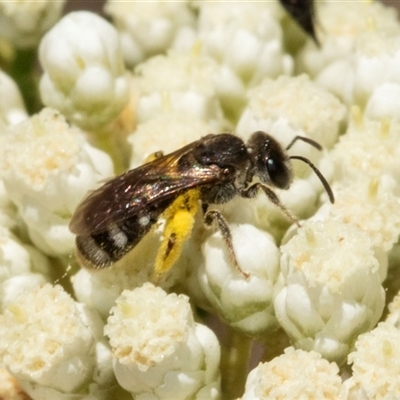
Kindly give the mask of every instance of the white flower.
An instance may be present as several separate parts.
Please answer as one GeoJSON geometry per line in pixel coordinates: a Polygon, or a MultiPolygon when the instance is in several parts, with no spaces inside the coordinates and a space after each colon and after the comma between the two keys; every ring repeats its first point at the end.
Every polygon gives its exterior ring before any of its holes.
{"type": "Polygon", "coordinates": [[[1,228],[0,231],[0,309],[3,309],[6,304],[12,301],[22,292],[26,289],[37,286],[46,282],[50,268],[50,264],[47,258],[41,254],[38,250],[28,245],[24,245],[8,231],[1,228]]]}
{"type": "Polygon", "coordinates": [[[194,28],[195,22],[194,15],[189,7],[189,1],[172,2],[159,0],[150,2],[138,1],[123,2],[116,0],[108,0],[104,9],[106,13],[111,16],[120,35],[122,51],[127,64],[132,66],[151,56],[164,52],[169,48],[174,46],[174,43],[179,43],[183,36],[194,36],[194,28]]]}
{"type": "Polygon", "coordinates": [[[205,122],[190,115],[177,112],[171,112],[158,115],[151,119],[138,125],[136,130],[127,138],[132,146],[131,168],[137,167],[145,162],[148,156],[160,151],[166,154],[179,149],[192,142],[212,132],[211,127],[205,122]]]}
{"type": "Polygon", "coordinates": [[[28,117],[21,94],[18,87],[11,77],[10,78],[7,74],[0,70],[0,119],[7,124],[10,125],[20,122],[28,117]]]}
{"type": "Polygon", "coordinates": [[[400,340],[400,330],[388,322],[381,322],[376,328],[369,332],[359,336],[355,344],[356,350],[349,355],[347,363],[352,364],[352,369],[353,373],[351,378],[344,382],[345,390],[345,398],[350,400],[375,399],[395,399],[400,397],[400,382],[398,378],[400,373],[400,363],[399,365],[400,352],[398,344],[400,340]]]}
{"type": "MultiPolygon", "coordinates": [[[[400,206],[400,199],[375,179],[360,176],[359,180],[347,185],[336,185],[334,187],[336,198],[335,204],[331,205],[328,218],[331,219],[356,226],[369,235],[370,239],[370,243],[375,249],[377,258],[380,258],[379,253],[387,254],[397,241],[400,233],[400,217],[398,210],[400,206]]],[[[383,281],[386,277],[386,273],[387,261],[385,256],[380,272],[383,281]]]]}
{"type": "MultiPolygon", "coordinates": [[[[340,131],[340,127],[346,115],[346,107],[331,94],[314,83],[305,74],[295,77],[282,76],[275,80],[265,79],[259,85],[248,92],[248,103],[238,123],[236,131],[238,135],[244,138],[249,136],[253,132],[257,130],[263,130],[275,137],[286,146],[297,135],[307,136],[316,141],[325,148],[331,148],[336,141],[340,131]]],[[[312,149],[309,145],[301,147],[312,149]]]]}
{"type": "Polygon", "coordinates": [[[235,268],[228,256],[227,245],[219,231],[207,238],[203,246],[204,266],[199,272],[199,280],[205,295],[221,317],[232,326],[252,336],[259,336],[264,334],[269,330],[277,328],[277,323],[273,309],[274,288],[279,272],[279,251],[271,236],[249,224],[236,225],[231,223],[230,228],[233,240],[233,246],[238,264],[242,272],[235,268]],[[248,274],[247,279],[242,273],[248,274]]]}
{"type": "Polygon", "coordinates": [[[277,12],[271,8],[277,5],[270,5],[266,2],[250,2],[196,1],[199,11],[199,30],[198,34],[206,52],[213,56],[219,62],[228,66],[249,86],[253,86],[266,76],[273,77],[283,74],[289,74],[292,70],[292,58],[283,51],[282,30],[279,23],[277,12]]]}
{"type": "Polygon", "coordinates": [[[372,328],[378,321],[383,311],[385,294],[380,282],[379,267],[369,236],[353,225],[327,220],[322,222],[305,222],[295,235],[282,247],[281,272],[279,285],[282,285],[274,300],[275,313],[279,323],[290,337],[295,347],[320,352],[324,358],[341,362],[351,349],[358,335],[372,328]]]}
{"type": "Polygon", "coordinates": [[[114,371],[119,384],[137,399],[205,399],[215,399],[219,397],[219,361],[220,353],[218,341],[212,331],[200,324],[195,323],[187,297],[183,295],[169,294],[148,283],[132,291],[123,291],[112,310],[104,331],[109,338],[114,357],[114,371]]]}
{"type": "Polygon", "coordinates": [[[114,27],[106,21],[93,13],[82,11],[68,14],[55,25],[42,39],[39,50],[39,56],[44,72],[40,82],[40,91],[42,100],[45,105],[58,109],[68,118],[80,126],[86,128],[94,128],[102,126],[110,122],[118,116],[128,101],[128,83],[119,46],[118,34],[114,27]]]}
{"type": "Polygon", "coordinates": [[[58,20],[61,15],[65,0],[46,0],[37,2],[29,0],[24,0],[20,1],[0,1],[0,37],[4,37],[17,47],[24,48],[35,47],[44,33],[58,20]]]}
{"type": "Polygon", "coordinates": [[[335,167],[335,173],[334,177],[337,181],[341,180],[350,185],[364,177],[376,180],[380,182],[384,182],[388,189],[392,190],[396,195],[400,194],[400,121],[383,119],[378,121],[363,117],[360,113],[359,108],[352,108],[352,117],[346,134],[340,138],[332,153],[332,157],[335,167]]]}
{"type": "Polygon", "coordinates": [[[41,285],[44,285],[47,281],[43,274],[36,273],[32,273],[28,272],[30,273],[21,274],[9,278],[2,282],[1,283],[0,294],[1,298],[0,301],[2,310],[9,304],[16,302],[19,295],[27,290],[31,290],[41,285]]]}
{"type": "MultiPolygon", "coordinates": [[[[299,53],[296,60],[298,69],[309,74],[311,77],[317,75],[322,69],[339,60],[344,60],[354,52],[354,45],[357,38],[367,32],[380,33],[391,35],[396,35],[400,33],[400,28],[396,10],[385,5],[378,1],[351,1],[341,2],[329,0],[331,1],[316,2],[317,26],[317,35],[320,41],[320,46],[318,47],[311,41],[307,42],[306,45],[299,53]]],[[[346,76],[341,74],[338,78],[345,82],[346,76]]]]}
{"type": "Polygon", "coordinates": [[[368,102],[365,108],[365,116],[375,119],[379,120],[392,118],[396,119],[400,118],[400,83],[390,82],[384,82],[373,90],[368,100],[368,102]]]}
{"type": "Polygon", "coordinates": [[[60,399],[67,394],[75,394],[77,399],[81,399],[92,390],[90,383],[94,380],[97,386],[111,386],[113,382],[110,354],[108,354],[108,368],[104,361],[104,350],[98,342],[101,338],[102,323],[98,316],[81,304],[76,303],[60,286],[52,286],[47,284],[31,291],[25,292],[19,296],[15,303],[9,303],[0,318],[0,351],[2,362],[19,382],[24,389],[33,399],[51,398],[55,400],[60,399]],[[102,370],[97,369],[101,360],[102,370]]]}
{"type": "Polygon", "coordinates": [[[208,56],[202,55],[194,49],[190,52],[171,51],[165,56],[156,56],[137,66],[135,72],[138,77],[139,98],[137,108],[137,119],[140,124],[164,112],[175,111],[195,117],[209,123],[216,132],[221,131],[223,124],[223,114],[220,102],[217,83],[222,70],[215,60],[208,56]]]}
{"type": "Polygon", "coordinates": [[[87,191],[95,186],[98,181],[112,175],[112,164],[109,156],[89,145],[85,140],[83,135],[78,129],[69,127],[62,116],[50,109],[44,109],[41,113],[8,128],[7,133],[4,138],[1,165],[1,171],[5,187],[12,201],[17,205],[20,216],[26,224],[32,241],[43,251],[53,255],[70,253],[74,247],[73,235],[68,228],[69,220],[75,208],[87,191]]]}
{"type": "Polygon", "coordinates": [[[341,386],[341,379],[339,375],[339,367],[334,363],[330,363],[321,357],[321,355],[313,351],[308,352],[290,347],[285,349],[285,353],[269,362],[263,364],[261,363],[249,373],[246,383],[245,392],[241,400],[295,399],[313,399],[325,400],[338,399],[341,386]]]}

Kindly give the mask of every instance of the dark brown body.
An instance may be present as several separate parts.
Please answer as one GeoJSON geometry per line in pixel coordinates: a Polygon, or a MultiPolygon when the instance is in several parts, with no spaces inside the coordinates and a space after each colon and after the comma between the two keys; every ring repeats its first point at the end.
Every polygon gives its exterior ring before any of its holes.
{"type": "MultiPolygon", "coordinates": [[[[114,178],[92,193],[79,205],[70,223],[70,230],[77,235],[76,240],[78,255],[94,268],[104,268],[116,262],[137,244],[177,197],[192,189],[198,190],[204,212],[212,204],[226,203],[235,196],[254,197],[261,188],[271,201],[279,206],[293,219],[270,188],[275,187],[287,189],[292,181],[292,171],[289,158],[277,141],[264,132],[255,132],[246,145],[240,138],[230,134],[209,135],[178,150],[114,178]],[[252,184],[254,176],[258,178],[260,182],[252,184]]],[[[224,219],[218,218],[220,226],[224,219]]]]}

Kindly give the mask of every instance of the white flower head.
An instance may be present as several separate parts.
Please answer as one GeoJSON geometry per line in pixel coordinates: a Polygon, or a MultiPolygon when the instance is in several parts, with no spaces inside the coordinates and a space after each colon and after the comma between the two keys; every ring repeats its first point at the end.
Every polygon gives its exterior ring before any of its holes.
{"type": "Polygon", "coordinates": [[[1,171],[5,187],[12,201],[17,205],[20,216],[27,225],[32,241],[46,253],[55,254],[68,254],[73,248],[73,235],[69,231],[68,226],[69,220],[76,206],[90,188],[94,187],[101,178],[109,177],[112,173],[112,163],[108,155],[94,148],[87,143],[82,133],[76,128],[70,128],[62,116],[52,109],[44,109],[41,113],[33,116],[29,119],[13,126],[9,127],[3,142],[1,171]]]}
{"type": "Polygon", "coordinates": [[[360,113],[358,108],[352,108],[352,119],[346,134],[340,138],[332,153],[332,159],[334,163],[335,171],[334,179],[338,181],[343,181],[350,184],[365,177],[379,181],[386,181],[386,185],[396,194],[400,194],[400,121],[383,119],[378,121],[363,117],[360,113]]]}
{"type": "Polygon", "coordinates": [[[137,398],[183,399],[196,397],[200,391],[210,399],[218,398],[219,394],[219,347],[216,337],[208,328],[194,322],[188,299],[185,295],[168,294],[148,282],[141,287],[131,291],[123,291],[112,310],[104,331],[110,339],[110,344],[115,358],[114,369],[119,384],[137,398]]]}
{"type": "Polygon", "coordinates": [[[316,141],[325,148],[331,148],[336,141],[346,114],[346,109],[343,104],[327,91],[317,85],[305,75],[294,77],[282,76],[275,80],[271,79],[265,79],[257,86],[248,92],[248,103],[238,123],[236,131],[239,136],[247,137],[255,130],[265,130],[285,145],[289,144],[295,135],[307,136],[316,141]]]}
{"type": "Polygon", "coordinates": [[[204,267],[199,269],[199,280],[205,295],[221,317],[232,326],[241,330],[252,336],[258,336],[277,327],[276,319],[274,315],[273,306],[274,288],[279,272],[279,251],[274,241],[270,235],[249,224],[231,224],[230,228],[233,240],[233,246],[238,264],[242,271],[237,270],[228,256],[227,244],[219,231],[207,238],[203,246],[204,267]]]}
{"type": "Polygon", "coordinates": [[[12,78],[7,75],[7,74],[0,70],[0,120],[7,124],[7,125],[11,125],[20,122],[28,117],[21,94],[17,85],[12,78]]]}
{"type": "Polygon", "coordinates": [[[342,362],[351,349],[358,334],[369,330],[377,323],[383,310],[384,302],[384,294],[379,273],[379,264],[374,254],[374,250],[367,233],[352,225],[330,220],[305,222],[295,235],[282,247],[280,287],[274,301],[276,317],[297,348],[319,351],[326,359],[342,362]]]}
{"type": "Polygon", "coordinates": [[[127,64],[133,66],[151,56],[162,53],[172,46],[177,42],[179,43],[183,35],[194,36],[194,30],[195,20],[193,12],[189,9],[189,1],[184,1],[174,2],[158,0],[149,2],[139,1],[122,2],[117,0],[108,0],[105,5],[105,12],[111,16],[120,35],[122,51],[127,64]]]}
{"type": "Polygon", "coordinates": [[[218,79],[221,69],[215,60],[209,56],[203,55],[194,50],[190,52],[169,51],[167,55],[161,55],[153,57],[136,67],[135,72],[138,77],[139,98],[137,108],[137,119],[140,124],[162,113],[174,111],[189,115],[205,121],[211,125],[215,131],[220,131],[223,125],[223,114],[218,92],[218,79]]]}
{"type": "Polygon", "coordinates": [[[279,23],[278,12],[267,2],[220,2],[199,1],[195,3],[199,9],[199,37],[206,52],[212,55],[215,59],[231,68],[242,80],[246,84],[251,86],[257,84],[264,76],[275,77],[281,74],[292,72],[292,58],[283,52],[282,29],[279,23]]]}
{"type": "Polygon", "coordinates": [[[400,357],[400,353],[398,344],[400,340],[400,330],[388,322],[381,322],[376,328],[369,332],[360,335],[355,344],[355,351],[349,354],[348,363],[352,365],[352,369],[353,373],[351,378],[344,382],[344,388],[345,398],[352,399],[366,398],[371,399],[394,399],[400,397],[400,382],[398,378],[400,371],[400,366],[398,361],[400,357]]]}
{"type": "Polygon", "coordinates": [[[60,111],[68,118],[79,126],[86,128],[93,128],[100,127],[110,122],[118,116],[127,103],[129,93],[128,82],[119,45],[118,33],[113,26],[96,14],[84,11],[70,13],[62,18],[42,39],[39,50],[39,56],[44,72],[40,82],[40,90],[42,101],[48,106],[55,108],[60,111]]]}
{"type": "Polygon", "coordinates": [[[341,379],[338,373],[339,369],[335,363],[331,363],[321,357],[321,355],[314,351],[304,351],[290,347],[285,349],[285,353],[269,362],[265,363],[261,363],[249,373],[246,383],[245,392],[241,400],[294,399],[324,399],[328,400],[338,398],[341,387],[341,379]]]}
{"type": "Polygon", "coordinates": [[[399,198],[381,184],[378,180],[360,176],[359,180],[347,185],[335,185],[336,202],[330,208],[329,218],[342,221],[342,222],[355,225],[368,234],[372,245],[386,253],[390,250],[397,241],[400,233],[400,218],[397,211],[400,206],[400,202],[399,198]]]}
{"type": "Polygon", "coordinates": [[[69,393],[79,393],[84,385],[90,382],[96,366],[96,341],[93,333],[96,326],[90,326],[83,307],[78,305],[60,286],[53,286],[46,284],[33,290],[22,293],[15,303],[9,303],[0,317],[1,321],[0,328],[1,333],[0,350],[2,361],[8,369],[21,383],[25,390],[35,392],[35,388],[46,388],[51,391],[69,393]]]}
{"type": "Polygon", "coordinates": [[[24,0],[20,1],[0,1],[0,36],[7,39],[18,48],[29,48],[37,46],[43,34],[54,25],[61,15],[65,0],[49,0],[39,1],[24,0]]]}

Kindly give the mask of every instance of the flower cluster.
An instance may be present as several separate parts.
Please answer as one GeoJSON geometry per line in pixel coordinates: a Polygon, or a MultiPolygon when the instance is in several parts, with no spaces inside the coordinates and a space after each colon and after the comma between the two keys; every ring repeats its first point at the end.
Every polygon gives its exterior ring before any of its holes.
{"type": "MultiPolygon", "coordinates": [[[[322,0],[290,17],[286,0],[257,2],[195,1],[107,1],[102,11],[108,19],[88,11],[75,11],[61,17],[62,1],[1,1],[0,7],[0,398],[21,399],[150,400],[191,399],[389,399],[400,398],[399,372],[400,308],[400,105],[400,24],[396,11],[378,1],[346,2],[322,0]],[[232,133],[244,143],[236,158],[247,151],[247,158],[226,190],[231,201],[205,205],[207,199],[220,199],[220,185],[200,187],[208,173],[222,170],[221,179],[232,173],[232,165],[202,164],[192,150],[195,141],[204,160],[232,152],[234,148],[207,148],[201,139],[209,134],[232,133]],[[290,188],[262,177],[244,185],[263,161],[247,141],[255,131],[266,131],[281,147],[288,168],[290,188]],[[78,232],[70,222],[87,193],[131,168],[139,182],[121,176],[103,200],[87,214],[78,215],[78,232]],[[138,238],[132,250],[108,268],[88,268],[84,258],[119,249],[138,238]],[[76,257],[75,233],[88,239],[90,252],[76,257]],[[303,32],[301,13],[315,21],[314,38],[303,32]],[[148,162],[157,179],[136,168],[148,162]],[[253,184],[265,189],[255,195],[248,186],[253,184]],[[172,268],[164,261],[174,252],[172,268]],[[130,211],[141,202],[140,213],[130,211]]],[[[283,173],[265,159],[265,174],[283,173]]]]}

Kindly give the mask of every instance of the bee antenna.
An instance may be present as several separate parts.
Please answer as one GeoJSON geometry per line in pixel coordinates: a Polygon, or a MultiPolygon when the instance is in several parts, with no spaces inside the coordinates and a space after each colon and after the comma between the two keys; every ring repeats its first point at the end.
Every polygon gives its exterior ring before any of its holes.
{"type": "Polygon", "coordinates": [[[322,151],[323,149],[321,145],[317,142],[312,139],[302,136],[299,135],[295,136],[291,142],[287,145],[286,150],[288,150],[294,145],[296,141],[300,140],[309,144],[317,149],[317,150],[322,151]]]}
{"type": "Polygon", "coordinates": [[[333,204],[335,200],[333,192],[329,184],[325,178],[316,166],[308,159],[304,157],[300,156],[290,156],[289,159],[296,159],[302,161],[310,166],[310,167],[314,172],[320,180],[325,190],[328,195],[330,202],[333,204]]]}

